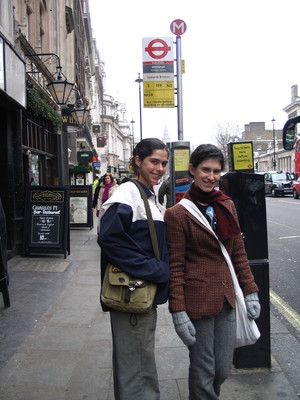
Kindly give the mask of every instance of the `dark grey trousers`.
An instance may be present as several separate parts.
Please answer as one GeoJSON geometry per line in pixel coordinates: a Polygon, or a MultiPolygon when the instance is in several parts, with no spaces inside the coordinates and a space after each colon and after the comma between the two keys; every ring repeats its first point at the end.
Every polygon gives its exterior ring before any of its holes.
{"type": "Polygon", "coordinates": [[[190,362],[189,373],[189,400],[215,400],[219,398],[221,384],[227,379],[230,374],[233,358],[236,331],[235,310],[231,308],[229,304],[225,301],[222,311],[214,317],[197,320],[192,321],[196,330],[196,343],[189,347],[190,362]]]}
{"type": "Polygon", "coordinates": [[[156,366],[154,349],[155,345],[155,333],[157,318],[157,310],[152,310],[143,314],[133,314],[115,311],[110,311],[113,343],[113,366],[114,388],[115,400],[129,400],[133,399],[144,400],[159,400],[160,396],[156,366]]]}

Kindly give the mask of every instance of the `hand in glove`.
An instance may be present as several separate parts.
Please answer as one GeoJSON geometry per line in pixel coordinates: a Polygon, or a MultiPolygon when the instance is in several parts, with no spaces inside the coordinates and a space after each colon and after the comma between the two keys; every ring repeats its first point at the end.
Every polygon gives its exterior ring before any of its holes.
{"type": "Polygon", "coordinates": [[[251,319],[255,319],[259,318],[261,310],[261,305],[260,305],[258,296],[257,292],[254,292],[245,296],[245,300],[248,318],[251,319]]]}
{"type": "Polygon", "coordinates": [[[96,211],[96,215],[99,219],[99,210],[96,211]]]}
{"type": "Polygon", "coordinates": [[[196,342],[196,337],[195,339],[196,332],[195,328],[193,324],[190,320],[186,312],[184,311],[180,311],[178,312],[172,313],[173,322],[175,327],[175,329],[178,335],[185,345],[188,347],[192,345],[196,342]]]}

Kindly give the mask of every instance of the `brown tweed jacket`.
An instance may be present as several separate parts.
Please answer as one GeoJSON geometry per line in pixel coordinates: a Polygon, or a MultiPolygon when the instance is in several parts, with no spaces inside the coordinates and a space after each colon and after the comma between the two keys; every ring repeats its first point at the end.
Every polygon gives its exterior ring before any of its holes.
{"type": "MultiPolygon", "coordinates": [[[[164,218],[166,223],[167,233],[167,240],[171,274],[169,292],[169,312],[186,311],[191,319],[197,319],[216,315],[222,310],[225,297],[231,306],[235,308],[235,296],[230,272],[222,253],[218,242],[209,230],[204,226],[180,204],[176,205],[166,210],[164,218]]],[[[223,242],[230,256],[237,274],[238,279],[244,295],[259,291],[249,265],[241,233],[223,242]]],[[[237,220],[237,214],[232,200],[225,200],[225,204],[237,220]]],[[[184,196],[191,200],[188,191],[184,196]]]]}

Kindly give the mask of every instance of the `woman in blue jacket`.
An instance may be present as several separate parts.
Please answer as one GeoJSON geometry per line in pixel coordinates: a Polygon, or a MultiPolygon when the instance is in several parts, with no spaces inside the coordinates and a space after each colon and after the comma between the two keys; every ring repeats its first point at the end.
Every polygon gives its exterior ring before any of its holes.
{"type": "Polygon", "coordinates": [[[101,226],[98,238],[98,243],[101,248],[101,283],[103,279],[106,266],[108,262],[119,267],[131,276],[153,282],[158,285],[153,307],[149,312],[141,314],[134,314],[112,310],[102,304],[102,310],[110,312],[113,347],[113,357],[114,391],[116,400],[138,399],[143,400],[159,400],[160,396],[154,352],[155,333],[157,318],[157,305],[165,303],[168,298],[169,266],[166,242],[166,233],[163,218],[156,204],[156,200],[152,188],[165,173],[169,154],[166,145],[158,139],[143,139],[134,149],[132,160],[132,165],[135,177],[143,187],[147,195],[157,235],[161,260],[156,259],[154,254],[143,200],[139,191],[135,184],[129,180],[124,180],[114,193],[102,206],[102,213],[101,226]]]}

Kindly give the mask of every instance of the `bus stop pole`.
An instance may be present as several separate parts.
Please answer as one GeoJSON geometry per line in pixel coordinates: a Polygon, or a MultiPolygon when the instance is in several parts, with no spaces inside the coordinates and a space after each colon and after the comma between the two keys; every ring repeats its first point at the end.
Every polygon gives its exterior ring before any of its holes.
{"type": "Polygon", "coordinates": [[[182,70],[181,43],[181,37],[177,35],[176,40],[176,59],[177,81],[177,109],[178,131],[178,140],[183,140],[183,111],[182,90],[182,70]]]}

